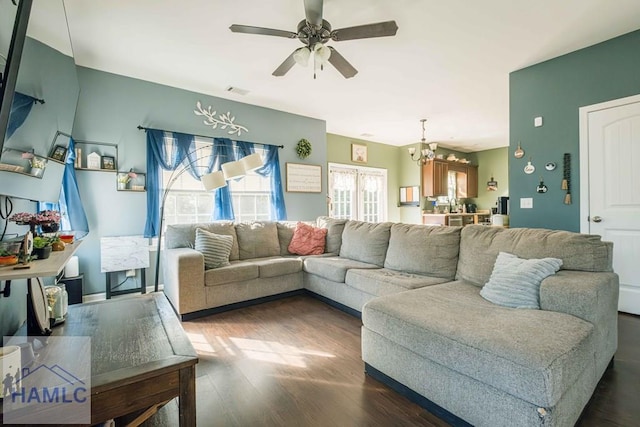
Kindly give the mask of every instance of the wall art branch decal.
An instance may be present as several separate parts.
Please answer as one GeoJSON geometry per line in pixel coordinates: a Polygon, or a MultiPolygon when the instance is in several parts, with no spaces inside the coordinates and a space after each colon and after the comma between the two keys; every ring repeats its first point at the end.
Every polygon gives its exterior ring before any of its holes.
{"type": "Polygon", "coordinates": [[[230,112],[219,114],[216,118],[217,111],[213,110],[212,106],[208,106],[205,110],[202,106],[201,102],[197,100],[196,106],[197,110],[194,110],[194,114],[205,117],[204,124],[213,128],[213,129],[217,129],[219,125],[221,129],[225,130],[229,127],[228,134],[236,134],[240,136],[242,132],[249,132],[246,127],[235,123],[235,116],[232,116],[230,112]]]}

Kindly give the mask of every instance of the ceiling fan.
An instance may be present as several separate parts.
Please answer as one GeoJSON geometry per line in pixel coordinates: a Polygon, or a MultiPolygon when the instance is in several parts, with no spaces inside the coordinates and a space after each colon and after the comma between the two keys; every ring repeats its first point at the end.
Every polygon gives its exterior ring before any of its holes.
{"type": "Polygon", "coordinates": [[[323,65],[328,62],[334,66],[345,78],[350,78],[356,75],[358,71],[333,47],[324,45],[330,40],[339,41],[388,36],[394,36],[399,28],[394,20],[333,30],[329,22],[323,19],[323,0],[304,0],[305,12],[306,17],[297,25],[297,32],[236,24],[229,26],[232,32],[251,34],[276,36],[300,40],[306,46],[296,49],[272,74],[276,76],[284,76],[295,64],[306,65],[312,53],[316,68],[322,69],[323,65]]]}

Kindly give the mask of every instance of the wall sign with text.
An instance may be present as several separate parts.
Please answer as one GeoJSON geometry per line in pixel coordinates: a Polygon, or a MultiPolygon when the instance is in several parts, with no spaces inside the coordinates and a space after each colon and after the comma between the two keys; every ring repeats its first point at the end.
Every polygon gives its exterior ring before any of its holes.
{"type": "Polygon", "coordinates": [[[293,163],[286,163],[286,192],[297,192],[320,193],[322,190],[322,167],[319,165],[313,165],[293,163]]]}

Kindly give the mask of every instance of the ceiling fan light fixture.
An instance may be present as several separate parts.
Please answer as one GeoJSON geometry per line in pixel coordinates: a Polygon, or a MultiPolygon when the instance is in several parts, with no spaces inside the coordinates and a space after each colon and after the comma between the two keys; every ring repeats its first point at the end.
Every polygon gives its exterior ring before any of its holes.
{"type": "Polygon", "coordinates": [[[316,66],[320,66],[324,65],[328,62],[331,55],[331,51],[328,47],[321,43],[317,43],[314,47],[314,53],[316,64],[316,66]]]}
{"type": "Polygon", "coordinates": [[[311,52],[309,48],[307,47],[303,47],[296,49],[296,50],[293,55],[293,58],[296,63],[297,64],[306,67],[308,64],[311,52]]]}

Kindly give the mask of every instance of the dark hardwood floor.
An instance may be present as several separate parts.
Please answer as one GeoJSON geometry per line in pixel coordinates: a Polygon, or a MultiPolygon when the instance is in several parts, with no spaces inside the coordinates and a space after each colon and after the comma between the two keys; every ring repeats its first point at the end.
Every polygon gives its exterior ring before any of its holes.
{"type": "MultiPolygon", "coordinates": [[[[309,296],[298,296],[219,314],[182,323],[201,359],[197,367],[197,417],[199,426],[445,426],[445,422],[364,374],[360,346],[360,320],[327,305],[309,296]]],[[[640,426],[640,317],[621,314],[619,318],[619,349],[613,366],[606,373],[577,426],[640,426]]],[[[145,426],[176,425],[177,405],[172,401],[145,426]]]]}

